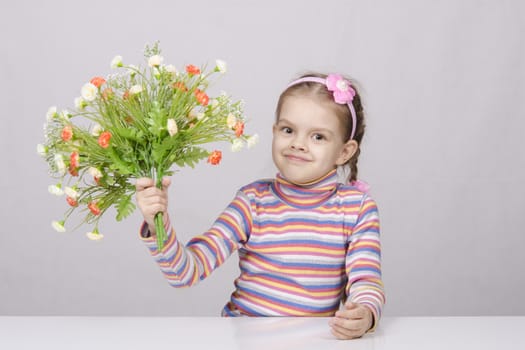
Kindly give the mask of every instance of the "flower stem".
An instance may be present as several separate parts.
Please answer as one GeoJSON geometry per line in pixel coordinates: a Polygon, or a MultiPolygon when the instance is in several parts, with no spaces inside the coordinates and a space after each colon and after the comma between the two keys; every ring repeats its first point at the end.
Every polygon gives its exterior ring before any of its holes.
{"type": "MultiPolygon", "coordinates": [[[[166,240],[167,236],[164,226],[163,217],[163,212],[157,212],[154,218],[156,234],[157,242],[157,248],[159,252],[164,248],[164,244],[166,240]]],[[[155,175],[156,187],[162,189],[162,182],[163,172],[156,169],[155,175]]]]}

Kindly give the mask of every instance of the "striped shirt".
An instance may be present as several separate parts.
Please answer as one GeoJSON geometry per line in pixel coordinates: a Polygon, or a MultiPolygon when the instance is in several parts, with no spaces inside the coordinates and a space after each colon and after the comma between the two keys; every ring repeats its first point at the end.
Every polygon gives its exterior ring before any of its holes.
{"type": "MultiPolygon", "coordinates": [[[[345,299],[368,306],[372,312],[376,321],[380,318],[384,297],[380,263],[379,219],[376,204],[370,196],[349,185],[337,184],[337,173],[332,171],[318,181],[307,186],[298,186],[288,182],[279,175],[275,179],[257,181],[241,188],[233,200],[207,232],[193,238],[185,246],[178,241],[168,218],[166,225],[168,240],[162,251],[158,251],[155,238],[142,238],[171,285],[175,287],[192,286],[208,276],[237,250],[239,257],[240,275],[235,281],[235,289],[223,310],[223,316],[332,316],[345,299]]],[[[144,224],[141,233],[148,229],[144,224]]]]}

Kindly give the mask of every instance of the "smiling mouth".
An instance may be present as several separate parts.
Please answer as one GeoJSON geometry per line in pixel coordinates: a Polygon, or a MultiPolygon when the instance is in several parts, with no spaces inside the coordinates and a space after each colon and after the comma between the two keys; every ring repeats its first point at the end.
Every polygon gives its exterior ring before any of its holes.
{"type": "Polygon", "coordinates": [[[284,156],[287,160],[295,162],[308,162],[311,160],[295,155],[289,154],[285,154],[284,156]]]}

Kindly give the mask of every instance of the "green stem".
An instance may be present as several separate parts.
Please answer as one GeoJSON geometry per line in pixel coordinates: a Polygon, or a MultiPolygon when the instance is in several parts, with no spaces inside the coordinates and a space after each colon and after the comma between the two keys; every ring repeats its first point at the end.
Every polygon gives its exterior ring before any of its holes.
{"type": "MultiPolygon", "coordinates": [[[[164,226],[163,217],[163,212],[158,212],[155,216],[154,220],[156,233],[158,251],[160,251],[164,248],[164,244],[166,240],[167,236],[164,226]]],[[[157,169],[156,174],[156,187],[162,189],[162,182],[163,172],[157,169]]]]}

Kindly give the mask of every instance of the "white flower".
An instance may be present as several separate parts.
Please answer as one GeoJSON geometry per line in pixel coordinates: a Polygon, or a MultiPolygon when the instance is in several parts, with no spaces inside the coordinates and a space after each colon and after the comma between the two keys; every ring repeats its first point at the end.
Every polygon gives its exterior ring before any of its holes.
{"type": "Polygon", "coordinates": [[[133,85],[130,89],[129,91],[130,95],[138,94],[139,93],[143,91],[143,90],[141,85],[137,84],[138,85],[133,85]]]}
{"type": "Polygon", "coordinates": [[[102,174],[100,170],[94,167],[90,167],[88,170],[88,173],[95,178],[101,178],[102,176],[102,174]]]}
{"type": "Polygon", "coordinates": [[[178,131],[178,128],[175,119],[171,118],[167,120],[167,129],[170,136],[174,136],[178,131]]]}
{"type": "Polygon", "coordinates": [[[233,152],[237,152],[241,150],[244,146],[244,142],[241,139],[237,138],[232,142],[231,151],[233,152]]]}
{"type": "Polygon", "coordinates": [[[87,105],[86,101],[81,97],[78,97],[74,99],[75,108],[79,110],[83,110],[87,105]]]}
{"type": "Polygon", "coordinates": [[[174,76],[177,76],[179,73],[175,66],[170,64],[165,66],[165,70],[170,73],[174,76]]]}
{"type": "Polygon", "coordinates": [[[46,156],[48,152],[48,148],[45,145],[41,144],[37,144],[37,152],[40,156],[44,157],[46,156]]]}
{"type": "Polygon", "coordinates": [[[251,148],[256,145],[259,141],[259,135],[257,134],[255,134],[251,136],[247,139],[247,147],[250,148],[251,148]]]}
{"type": "Polygon", "coordinates": [[[215,71],[220,72],[222,74],[226,73],[227,69],[227,65],[225,61],[221,60],[217,59],[219,60],[216,60],[216,64],[215,71]]]}
{"type": "Polygon", "coordinates": [[[122,58],[122,56],[118,55],[114,57],[111,62],[111,68],[115,69],[115,68],[124,66],[123,65],[122,58]]]}
{"type": "Polygon", "coordinates": [[[78,200],[79,195],[78,191],[71,187],[65,187],[64,192],[67,196],[72,198],[76,200],[77,198],[78,200]]]}
{"type": "Polygon", "coordinates": [[[99,136],[101,133],[103,129],[102,128],[99,124],[94,124],[91,130],[91,135],[94,136],[99,136]]]}
{"type": "Polygon", "coordinates": [[[68,120],[71,116],[71,113],[66,109],[64,110],[62,110],[59,116],[60,116],[60,118],[64,120],[68,120]]]}
{"type": "Polygon", "coordinates": [[[64,192],[61,187],[61,184],[57,184],[55,185],[49,185],[48,188],[49,193],[50,193],[57,196],[61,196],[65,193],[64,192]]]}
{"type": "Polygon", "coordinates": [[[99,234],[98,230],[95,230],[91,232],[87,232],[86,235],[90,240],[96,241],[100,240],[104,237],[100,232],[99,234]]]}
{"type": "Polygon", "coordinates": [[[163,57],[159,55],[154,55],[150,57],[149,57],[148,61],[148,65],[151,67],[157,67],[161,65],[163,61],[163,57]]]}
{"type": "Polygon", "coordinates": [[[66,166],[63,159],[62,155],[58,154],[56,154],[54,158],[55,164],[57,168],[58,172],[61,176],[65,175],[66,171],[66,166]]]}
{"type": "Polygon", "coordinates": [[[66,231],[64,226],[64,222],[62,221],[52,221],[51,226],[58,232],[64,232],[66,231]]]}
{"type": "Polygon", "coordinates": [[[226,124],[227,123],[228,128],[233,129],[237,121],[236,117],[231,113],[227,116],[226,124]]]}
{"type": "Polygon", "coordinates": [[[57,116],[57,107],[55,106],[53,106],[49,108],[46,114],[46,117],[47,121],[51,121],[53,118],[57,116]]]}
{"type": "Polygon", "coordinates": [[[95,100],[98,90],[98,89],[94,84],[90,83],[86,83],[81,89],[81,95],[84,100],[87,101],[91,102],[91,101],[95,100]]]}

